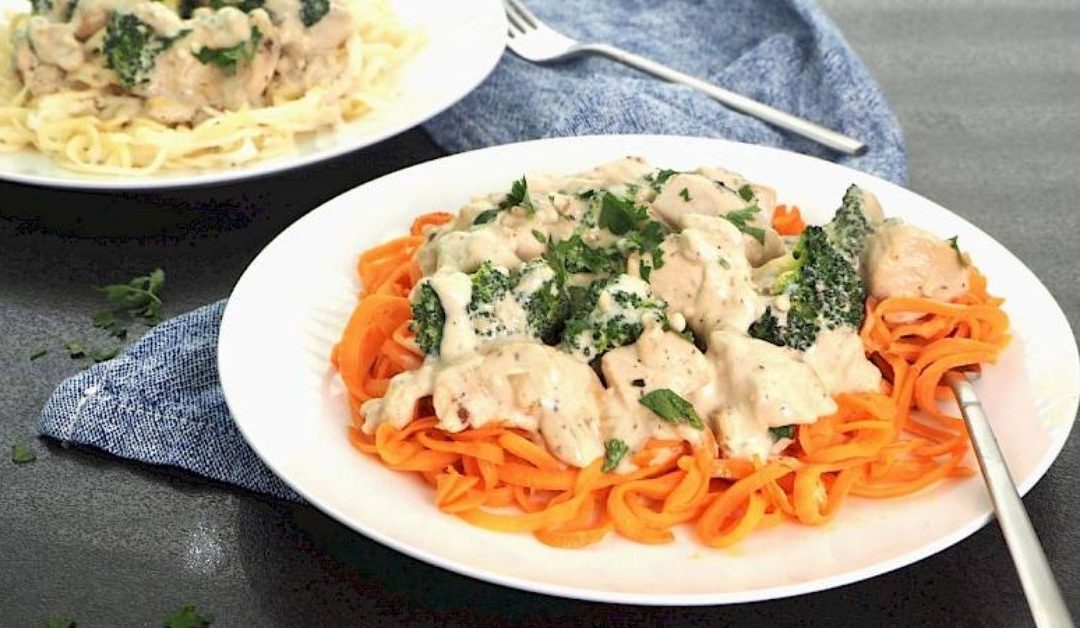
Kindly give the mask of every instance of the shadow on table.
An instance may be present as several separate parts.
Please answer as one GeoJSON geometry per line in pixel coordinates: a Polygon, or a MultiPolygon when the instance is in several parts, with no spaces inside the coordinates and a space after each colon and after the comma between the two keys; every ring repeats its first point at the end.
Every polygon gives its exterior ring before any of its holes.
{"type": "Polygon", "coordinates": [[[1018,618],[995,615],[990,608],[1023,608],[1014,574],[1001,569],[1003,563],[995,553],[1004,551],[998,530],[992,528],[920,564],[918,578],[910,568],[830,591],[769,602],[720,607],[648,607],[592,603],[533,594],[496,586],[427,565],[365,538],[310,507],[279,503],[265,503],[251,506],[263,514],[242,518],[242,526],[240,555],[260,601],[282,625],[321,624],[362,624],[366,618],[379,617],[380,623],[462,625],[530,625],[817,626],[931,625],[957,604],[979,609],[971,618],[973,626],[1015,626],[1018,618]],[[999,603],[990,605],[971,600],[976,585],[980,596],[990,596],[999,603]],[[280,544],[268,546],[263,542],[273,538],[280,544]]]}
{"type": "Polygon", "coordinates": [[[260,219],[268,219],[275,232],[325,201],[361,183],[411,165],[439,157],[444,153],[420,130],[413,130],[385,141],[371,148],[278,174],[227,184],[156,191],[91,192],[43,188],[0,181],[0,219],[16,220],[20,232],[40,231],[78,238],[176,237],[236,230],[247,226],[260,219]]]}

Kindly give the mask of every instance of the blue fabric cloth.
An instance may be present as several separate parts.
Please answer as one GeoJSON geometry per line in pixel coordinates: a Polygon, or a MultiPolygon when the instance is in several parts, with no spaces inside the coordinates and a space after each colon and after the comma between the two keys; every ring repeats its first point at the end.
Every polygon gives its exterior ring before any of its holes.
{"type": "Polygon", "coordinates": [[[901,131],[878,86],[821,8],[809,0],[529,0],[525,3],[547,24],[580,41],[608,43],[655,60],[718,85],[861,140],[870,147],[862,157],[848,157],[734,111],[691,88],[667,83],[602,57],[592,56],[546,66],[530,64],[507,51],[488,80],[452,108],[428,123],[425,128],[440,145],[453,152],[542,137],[614,133],[655,133],[716,137],[774,146],[831,159],[901,184],[906,182],[906,155],[901,131]]]}
{"type": "MultiPolygon", "coordinates": [[[[425,126],[435,140],[450,152],[541,137],[606,133],[664,133],[720,137],[777,146],[833,159],[902,184],[907,176],[902,135],[878,87],[819,7],[807,0],[648,0],[529,0],[529,4],[545,21],[581,39],[615,44],[861,139],[871,147],[863,158],[842,158],[814,144],[727,109],[695,91],[644,76],[605,59],[589,58],[554,66],[534,66],[506,53],[490,78],[464,100],[425,126]]],[[[165,322],[112,361],[95,366],[63,382],[43,410],[40,433],[61,440],[93,446],[122,457],[180,467],[211,478],[286,499],[299,499],[247,446],[230,417],[217,377],[217,336],[224,300],[165,322]]]]}

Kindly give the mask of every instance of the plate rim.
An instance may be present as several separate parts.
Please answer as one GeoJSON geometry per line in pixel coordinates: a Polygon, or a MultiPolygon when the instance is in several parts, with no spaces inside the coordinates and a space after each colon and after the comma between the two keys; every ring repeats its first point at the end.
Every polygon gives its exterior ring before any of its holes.
{"type": "MultiPolygon", "coordinates": [[[[351,520],[335,507],[313,496],[289,479],[279,474],[272,461],[266,459],[249,437],[248,427],[234,417],[234,422],[245,441],[273,473],[310,504],[340,523],[372,540],[412,558],[480,581],[525,591],[578,600],[647,606],[702,606],[764,601],[823,591],[862,581],[891,572],[937,554],[967,538],[985,526],[994,516],[992,510],[934,541],[889,559],[847,572],[805,582],[718,593],[660,594],[581,588],[506,574],[452,560],[395,539],[369,526],[351,520]]],[[[473,153],[517,149],[541,144],[601,141],[617,141],[621,138],[666,142],[688,140],[703,144],[731,145],[811,160],[874,179],[876,185],[886,186],[916,196],[984,234],[1034,280],[1037,287],[1054,305],[1053,316],[1061,320],[1071,336],[1069,357],[1076,379],[1080,382],[1080,350],[1061,305],[1041,280],[1023,261],[997,240],[962,216],[918,193],[872,174],[816,157],[778,148],[716,138],[655,134],[596,134],[592,135],[547,138],[504,144],[452,154],[419,163],[387,174],[349,189],[317,206],[282,230],[252,259],[232,290],[222,318],[219,339],[228,337],[237,315],[233,302],[236,295],[243,297],[246,279],[267,252],[279,245],[289,231],[317,218],[323,207],[336,204],[365,187],[383,185],[387,179],[409,176],[413,170],[430,167],[437,162],[465,159],[473,153]]],[[[1041,480],[1060,455],[1077,421],[1080,395],[1072,399],[1068,429],[1049,449],[1053,455],[1046,455],[1026,480],[1016,486],[1020,496],[1025,495],[1041,480]]],[[[231,361],[223,347],[229,346],[219,340],[217,359],[225,399],[230,411],[237,402],[230,395],[226,380],[232,380],[232,371],[225,366],[231,361]]]]}
{"type": "MultiPolygon", "coordinates": [[[[101,192],[162,191],[173,191],[249,182],[256,179],[279,175],[366,149],[393,137],[420,126],[450,108],[476,89],[494,70],[506,49],[505,35],[496,47],[493,36],[491,47],[485,51],[485,63],[476,67],[472,77],[458,85],[452,97],[410,121],[389,125],[355,142],[289,158],[290,152],[267,160],[254,162],[247,167],[215,169],[155,179],[154,175],[122,177],[111,175],[95,175],[71,171],[70,178],[58,178],[51,176],[16,172],[0,169],[0,181],[49,189],[101,192]]],[[[485,11],[484,15],[497,21],[499,33],[505,34],[507,28],[506,15],[499,0],[469,0],[485,11]]],[[[33,150],[25,149],[8,154],[27,153],[41,154],[33,150]]]]}

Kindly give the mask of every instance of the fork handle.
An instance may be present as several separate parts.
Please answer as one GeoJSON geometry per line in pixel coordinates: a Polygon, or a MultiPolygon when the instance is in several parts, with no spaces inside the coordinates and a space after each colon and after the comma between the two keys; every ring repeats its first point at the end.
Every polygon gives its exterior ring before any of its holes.
{"type": "Polygon", "coordinates": [[[994,434],[973,387],[966,375],[956,372],[946,374],[946,381],[953,391],[968,428],[981,470],[997,515],[999,525],[1011,554],[1034,620],[1038,627],[1070,627],[1074,625],[1040,543],[1020,498],[994,434]]]}
{"type": "Polygon", "coordinates": [[[864,143],[812,122],[800,118],[664,65],[642,56],[605,44],[583,45],[579,51],[596,53],[667,81],[684,85],[697,89],[730,108],[801,136],[843,153],[851,155],[862,155],[868,150],[864,143]]]}

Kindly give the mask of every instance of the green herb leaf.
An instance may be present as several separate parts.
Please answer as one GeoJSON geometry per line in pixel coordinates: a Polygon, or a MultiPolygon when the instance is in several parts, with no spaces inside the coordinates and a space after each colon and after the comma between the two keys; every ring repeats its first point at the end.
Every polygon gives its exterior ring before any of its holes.
{"type": "Polygon", "coordinates": [[[68,352],[70,357],[73,359],[84,357],[86,354],[85,348],[79,343],[75,341],[70,341],[65,343],[65,347],[68,352]]]}
{"type": "Polygon", "coordinates": [[[104,362],[115,358],[121,348],[118,346],[114,348],[93,350],[89,353],[89,357],[96,363],[104,362]]]}
{"type": "Polygon", "coordinates": [[[205,615],[200,614],[196,606],[188,604],[183,606],[176,612],[168,616],[165,620],[165,628],[206,628],[211,625],[214,620],[212,615],[205,615]]]}
{"type": "Polygon", "coordinates": [[[481,225],[493,222],[501,211],[497,209],[489,209],[491,210],[486,210],[477,215],[472,225],[481,225]]]}
{"type": "Polygon", "coordinates": [[[795,425],[788,425],[786,426],[769,428],[769,432],[774,441],[777,441],[783,439],[793,439],[795,435],[795,425]]]}
{"type": "Polygon", "coordinates": [[[29,360],[32,361],[36,360],[44,356],[48,353],[48,349],[38,349],[29,356],[29,360]]]}
{"type": "Polygon", "coordinates": [[[605,454],[602,472],[609,473],[616,469],[621,461],[629,452],[629,447],[625,442],[619,439],[608,439],[605,443],[605,454]]]}
{"type": "Polygon", "coordinates": [[[697,429],[703,429],[704,425],[700,417],[696,412],[693,405],[669,389],[656,389],[644,395],[639,399],[640,403],[648,408],[664,421],[675,424],[685,423],[697,429]]]}
{"type": "MultiPolygon", "coordinates": [[[[159,268],[152,271],[149,275],[137,277],[125,283],[107,285],[98,288],[112,305],[114,310],[123,310],[130,314],[144,318],[148,324],[153,325],[160,321],[162,302],[158,294],[165,282],[165,272],[159,268]]],[[[117,337],[121,337],[127,332],[117,323],[109,323],[108,331],[117,337]]],[[[98,315],[103,323],[107,322],[103,313],[98,315]]]]}
{"type": "Polygon", "coordinates": [[[721,256],[718,260],[719,265],[725,269],[730,269],[731,267],[730,263],[724,258],[722,257],[721,256]]]}
{"type": "Polygon", "coordinates": [[[958,236],[954,236],[947,239],[947,241],[956,253],[959,263],[964,267],[970,266],[970,262],[967,255],[960,250],[958,243],[958,236]]]}
{"type": "Polygon", "coordinates": [[[76,628],[76,622],[70,618],[60,616],[49,619],[45,626],[48,628],[76,628]]]}
{"type": "Polygon", "coordinates": [[[661,169],[654,174],[646,175],[645,178],[651,185],[654,191],[659,192],[661,187],[673,176],[679,173],[678,172],[670,169],[661,169]]]}
{"type": "Polygon", "coordinates": [[[601,201],[601,208],[598,223],[600,227],[608,230],[617,235],[623,235],[636,227],[637,223],[647,218],[646,208],[636,206],[631,200],[619,197],[609,192],[604,192],[601,201]]]}
{"type": "Polygon", "coordinates": [[[34,462],[37,458],[35,453],[26,445],[22,443],[13,443],[11,449],[11,459],[14,464],[22,464],[34,462]]]}
{"type": "Polygon", "coordinates": [[[547,244],[548,240],[546,236],[542,231],[535,229],[534,228],[531,232],[533,236],[536,240],[542,244],[547,244]]]}
{"type": "Polygon", "coordinates": [[[737,189],[737,194],[745,201],[749,202],[753,200],[755,195],[750,185],[746,184],[737,189]]]}
{"type": "Polygon", "coordinates": [[[516,206],[519,206],[525,209],[528,216],[533,216],[536,211],[535,207],[528,192],[527,181],[524,175],[520,180],[514,181],[512,184],[510,193],[500,202],[498,206],[500,210],[506,210],[516,206]]]}
{"type": "Polygon", "coordinates": [[[688,188],[683,187],[679,194],[682,199],[686,202],[691,202],[692,198],[688,188]]]}
{"type": "Polygon", "coordinates": [[[756,216],[760,212],[760,208],[756,205],[751,205],[743,209],[731,212],[722,216],[738,228],[742,232],[748,234],[760,243],[764,244],[765,231],[761,228],[753,226],[749,224],[756,216]]]}

